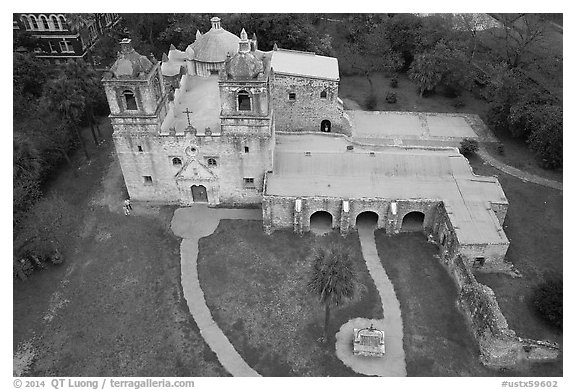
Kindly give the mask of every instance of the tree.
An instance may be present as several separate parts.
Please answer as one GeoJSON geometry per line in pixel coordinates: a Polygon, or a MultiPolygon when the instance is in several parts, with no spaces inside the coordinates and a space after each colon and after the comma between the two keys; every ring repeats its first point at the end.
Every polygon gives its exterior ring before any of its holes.
{"type": "Polygon", "coordinates": [[[86,98],[76,81],[67,79],[64,75],[47,83],[43,96],[43,103],[47,109],[52,110],[58,113],[63,122],[70,126],[74,131],[87,159],[90,158],[83,139],[78,128],[86,107],[86,98]]]}
{"type": "Polygon", "coordinates": [[[352,256],[348,249],[340,245],[331,244],[330,246],[317,248],[311,255],[312,267],[310,277],[308,284],[308,290],[317,296],[320,302],[325,307],[325,316],[323,341],[328,341],[330,312],[331,307],[341,305],[353,299],[357,293],[358,289],[357,275],[354,266],[352,256]]]}
{"type": "Polygon", "coordinates": [[[31,252],[39,256],[43,257],[47,256],[56,251],[63,252],[66,244],[77,234],[77,220],[79,216],[77,208],[64,200],[60,195],[52,195],[42,199],[31,208],[19,226],[17,233],[14,238],[14,256],[18,257],[27,252],[31,252]]]}
{"type": "Polygon", "coordinates": [[[511,13],[507,14],[493,14],[502,24],[502,29],[493,29],[493,37],[500,44],[494,48],[505,60],[510,69],[523,66],[527,55],[532,49],[542,38],[546,30],[547,23],[540,15],[534,14],[518,14],[511,13]]]}
{"type": "Polygon", "coordinates": [[[440,40],[433,48],[422,53],[416,55],[408,74],[418,87],[421,96],[426,92],[435,90],[435,88],[441,84],[450,89],[457,95],[456,91],[470,87],[471,80],[469,68],[463,52],[459,49],[450,47],[440,40]]]}
{"type": "Polygon", "coordinates": [[[43,160],[37,148],[27,139],[19,134],[14,133],[13,142],[13,224],[17,225],[26,212],[41,195],[40,188],[40,183],[42,175],[43,160]]]}
{"type": "Polygon", "coordinates": [[[561,329],[563,325],[563,282],[561,278],[556,280],[549,280],[537,287],[534,293],[533,300],[533,305],[542,317],[553,325],[561,329]]]}
{"type": "Polygon", "coordinates": [[[382,23],[378,24],[373,24],[372,22],[360,21],[364,27],[352,28],[348,34],[348,40],[339,51],[339,56],[344,66],[348,66],[353,70],[361,73],[367,78],[373,95],[373,83],[371,77],[375,72],[383,72],[390,73],[399,71],[403,65],[403,60],[399,53],[393,51],[390,43],[386,36],[385,27],[382,23]]]}
{"type": "Polygon", "coordinates": [[[93,68],[81,60],[77,61],[69,61],[63,69],[63,76],[76,84],[78,89],[85,99],[85,108],[83,116],[90,125],[95,144],[98,145],[99,142],[94,129],[95,124],[99,134],[100,132],[94,113],[94,107],[106,104],[106,97],[100,80],[93,68]]]}
{"type": "Polygon", "coordinates": [[[539,108],[542,112],[538,116],[538,125],[532,131],[528,138],[528,142],[530,149],[534,151],[544,167],[550,169],[554,169],[561,168],[563,164],[563,111],[562,106],[556,105],[546,105],[539,108]]]}
{"type": "Polygon", "coordinates": [[[403,69],[408,70],[413,60],[416,53],[416,50],[420,42],[423,19],[413,14],[395,14],[394,16],[385,20],[385,25],[386,37],[390,42],[392,50],[400,54],[404,60],[403,69]]]}

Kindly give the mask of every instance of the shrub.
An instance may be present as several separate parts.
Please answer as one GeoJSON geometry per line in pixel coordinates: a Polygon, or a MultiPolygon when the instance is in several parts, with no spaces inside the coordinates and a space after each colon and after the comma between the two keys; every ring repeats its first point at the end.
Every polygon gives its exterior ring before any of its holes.
{"type": "Polygon", "coordinates": [[[395,75],[391,78],[390,83],[390,87],[393,88],[397,88],[398,86],[398,77],[395,75]]]}
{"type": "Polygon", "coordinates": [[[397,102],[397,97],[396,93],[390,92],[388,92],[385,99],[386,99],[386,102],[390,104],[393,104],[397,102]]]}
{"type": "Polygon", "coordinates": [[[546,321],[557,327],[562,328],[563,310],[563,284],[562,280],[549,280],[539,286],[534,293],[533,300],[533,304],[537,311],[542,317],[546,321]]]}
{"type": "Polygon", "coordinates": [[[378,102],[378,99],[375,93],[373,92],[371,92],[369,96],[367,98],[365,102],[365,106],[367,110],[375,110],[377,106],[378,102]]]}
{"type": "Polygon", "coordinates": [[[464,138],[461,142],[459,147],[460,153],[464,155],[468,155],[477,151],[479,147],[478,141],[474,139],[464,138]]]}
{"type": "Polygon", "coordinates": [[[453,107],[457,108],[461,108],[465,106],[465,104],[464,100],[460,97],[457,97],[453,104],[453,107]]]}

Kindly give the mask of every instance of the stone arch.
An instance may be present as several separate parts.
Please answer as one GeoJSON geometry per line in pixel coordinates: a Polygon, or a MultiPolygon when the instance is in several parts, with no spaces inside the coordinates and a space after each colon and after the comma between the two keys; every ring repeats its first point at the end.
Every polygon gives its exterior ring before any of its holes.
{"type": "Polygon", "coordinates": [[[237,111],[251,111],[252,109],[252,98],[251,94],[247,91],[243,89],[237,91],[236,96],[237,111]]]}
{"type": "Polygon", "coordinates": [[[39,15],[39,20],[40,18],[42,28],[45,30],[50,30],[50,26],[47,18],[44,14],[40,14],[42,15],[39,15]]]}
{"type": "Polygon", "coordinates": [[[401,229],[402,232],[406,232],[423,231],[424,227],[425,214],[421,211],[412,211],[405,214],[402,220],[402,224],[401,229]]]}
{"type": "Polygon", "coordinates": [[[206,187],[203,185],[193,185],[190,187],[192,194],[193,202],[196,203],[208,203],[208,196],[206,187]]]}
{"type": "Polygon", "coordinates": [[[24,15],[21,15],[21,20],[24,25],[24,26],[26,30],[30,30],[32,29],[28,16],[24,15]]]}
{"type": "Polygon", "coordinates": [[[376,229],[378,225],[379,217],[378,213],[370,210],[366,210],[359,213],[356,217],[355,224],[357,228],[369,228],[376,229]]]}
{"type": "Polygon", "coordinates": [[[31,24],[32,30],[39,30],[39,26],[37,20],[37,18],[33,15],[29,15],[29,20],[31,24]]]}
{"type": "Polygon", "coordinates": [[[65,19],[63,15],[59,15],[58,17],[60,24],[60,28],[61,30],[65,30],[66,28],[66,23],[65,19]]]}
{"type": "Polygon", "coordinates": [[[325,234],[331,231],[333,227],[334,221],[334,217],[330,212],[322,210],[318,210],[311,214],[309,219],[310,227],[310,231],[321,234],[325,234]]]}
{"type": "Polygon", "coordinates": [[[321,125],[320,127],[322,132],[331,132],[331,123],[329,120],[325,119],[326,120],[322,120],[321,125]]]}
{"type": "Polygon", "coordinates": [[[129,89],[125,89],[121,94],[123,99],[124,105],[125,110],[138,110],[138,107],[135,93],[131,90],[129,89]]]}
{"type": "Polygon", "coordinates": [[[53,26],[53,29],[56,30],[60,30],[60,27],[58,19],[56,15],[52,14],[50,16],[50,20],[53,26]]]}

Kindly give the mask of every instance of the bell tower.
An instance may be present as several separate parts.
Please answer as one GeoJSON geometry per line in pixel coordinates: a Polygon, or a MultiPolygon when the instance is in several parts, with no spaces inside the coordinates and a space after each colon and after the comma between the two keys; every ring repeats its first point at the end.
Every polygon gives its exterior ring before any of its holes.
{"type": "Polygon", "coordinates": [[[168,105],[168,100],[161,72],[160,64],[153,57],[150,59],[136,52],[132,46],[130,39],[125,39],[120,42],[121,49],[115,62],[102,80],[110,109],[110,119],[113,130],[113,139],[117,154],[122,170],[128,193],[133,200],[161,200],[162,192],[158,190],[161,184],[161,178],[156,175],[158,168],[157,157],[162,151],[159,140],[161,125],[167,113],[168,105]]]}
{"type": "Polygon", "coordinates": [[[131,44],[131,39],[124,39],[120,42],[121,50],[116,61],[102,80],[111,112],[110,117],[115,131],[149,131],[154,132],[162,121],[166,114],[167,105],[166,92],[162,80],[160,65],[153,57],[151,60],[135,51],[131,44]]]}

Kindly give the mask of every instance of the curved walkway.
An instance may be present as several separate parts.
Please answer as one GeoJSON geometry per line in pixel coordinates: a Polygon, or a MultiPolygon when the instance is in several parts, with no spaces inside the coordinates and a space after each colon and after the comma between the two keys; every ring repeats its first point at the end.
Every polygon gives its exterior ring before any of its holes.
{"type": "Polygon", "coordinates": [[[361,245],[362,253],[371,277],[373,279],[381,299],[384,315],[383,325],[385,333],[386,354],[393,358],[385,361],[381,364],[386,364],[385,376],[407,376],[406,370],[405,355],[403,347],[403,326],[400,308],[400,304],[397,298],[392,284],[383,267],[377,252],[373,228],[366,226],[358,226],[358,231],[361,245]]]}
{"type": "Polygon", "coordinates": [[[480,147],[477,153],[482,159],[490,165],[499,170],[505,173],[518,178],[524,181],[530,182],[562,191],[563,189],[563,184],[557,181],[548,179],[535,175],[526,172],[511,166],[505,164],[490,155],[484,147],[480,147]]]}
{"type": "Polygon", "coordinates": [[[212,317],[199,282],[197,268],[198,246],[198,240],[213,233],[218,225],[220,219],[239,219],[262,220],[261,209],[213,209],[203,205],[196,205],[191,207],[180,208],[175,211],[171,224],[171,228],[174,234],[182,238],[181,247],[181,282],[184,296],[191,314],[198,326],[203,337],[208,345],[217,356],[223,367],[233,376],[261,376],[250,367],[237,352],[212,317]]]}

